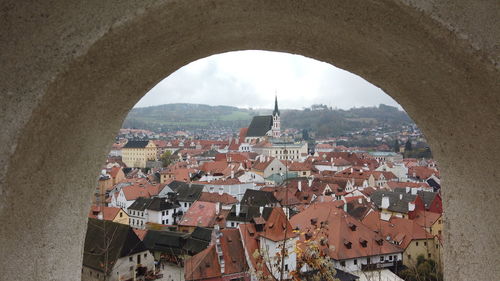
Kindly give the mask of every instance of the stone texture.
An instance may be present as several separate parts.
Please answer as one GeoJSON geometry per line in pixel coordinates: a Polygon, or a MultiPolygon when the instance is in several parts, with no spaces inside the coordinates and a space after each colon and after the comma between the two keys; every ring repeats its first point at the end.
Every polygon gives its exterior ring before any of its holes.
{"type": "Polygon", "coordinates": [[[500,154],[500,77],[498,68],[500,33],[498,17],[500,10],[498,0],[472,1],[349,0],[259,1],[255,0],[165,1],[100,1],[55,0],[50,2],[4,1],[0,4],[0,117],[1,123],[0,142],[0,250],[1,280],[79,280],[87,210],[99,168],[126,113],[145,93],[162,79],[189,62],[214,54],[235,50],[258,49],[281,51],[308,56],[337,66],[357,74],[386,91],[404,107],[427,136],[442,170],[446,219],[445,280],[491,280],[500,275],[499,262],[500,241],[497,234],[500,230],[499,210],[495,206],[500,199],[498,184],[500,177],[496,167],[500,154]]]}

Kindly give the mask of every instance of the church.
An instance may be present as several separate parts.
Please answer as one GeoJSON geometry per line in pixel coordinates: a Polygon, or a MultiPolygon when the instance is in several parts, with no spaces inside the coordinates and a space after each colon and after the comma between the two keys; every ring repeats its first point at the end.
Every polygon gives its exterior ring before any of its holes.
{"type": "Polygon", "coordinates": [[[277,139],[281,137],[280,120],[280,112],[278,106],[277,96],[276,95],[274,109],[272,115],[257,116],[253,117],[245,137],[245,142],[249,143],[254,142],[259,142],[267,139],[271,137],[277,139]]]}
{"type": "Polygon", "coordinates": [[[239,147],[242,152],[252,151],[264,156],[273,157],[282,160],[302,161],[307,155],[308,150],[306,142],[294,142],[288,141],[281,136],[281,127],[280,112],[278,108],[278,102],[276,96],[274,108],[272,115],[259,116],[255,116],[252,120],[248,128],[244,137],[240,134],[240,139],[244,140],[239,147]]]}

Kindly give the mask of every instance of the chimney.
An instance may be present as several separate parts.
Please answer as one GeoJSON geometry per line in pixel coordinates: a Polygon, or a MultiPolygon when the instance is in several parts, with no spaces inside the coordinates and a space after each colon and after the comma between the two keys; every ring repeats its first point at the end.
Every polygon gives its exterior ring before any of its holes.
{"type": "Polygon", "coordinates": [[[362,198],[358,198],[358,203],[361,204],[362,204],[362,198]]]}
{"type": "Polygon", "coordinates": [[[302,190],[301,182],[299,179],[298,184],[298,189],[300,193],[302,190]]]}
{"type": "Polygon", "coordinates": [[[99,211],[98,216],[97,214],[97,219],[102,220],[103,220],[103,211],[99,211]]]}
{"type": "Polygon", "coordinates": [[[410,212],[415,210],[415,203],[413,202],[409,202],[408,205],[408,209],[410,212]]]}
{"type": "Polygon", "coordinates": [[[390,200],[388,196],[383,196],[382,198],[381,207],[382,209],[386,209],[388,208],[390,204],[390,200]]]}
{"type": "Polygon", "coordinates": [[[259,212],[261,216],[262,216],[264,208],[265,207],[261,206],[259,208],[259,212]]]}
{"type": "Polygon", "coordinates": [[[240,212],[240,206],[241,208],[240,203],[238,203],[235,205],[236,209],[236,216],[239,216],[240,212]]]}
{"type": "Polygon", "coordinates": [[[403,194],[401,192],[399,195],[399,199],[402,200],[403,198],[403,194]]]}
{"type": "Polygon", "coordinates": [[[231,170],[231,179],[235,178],[234,177],[234,170],[231,170]]]}
{"type": "Polygon", "coordinates": [[[311,187],[312,186],[313,178],[309,178],[308,181],[308,186],[311,187]]]}
{"type": "Polygon", "coordinates": [[[216,202],[215,209],[216,215],[219,215],[220,210],[221,206],[220,202],[216,202]]]}

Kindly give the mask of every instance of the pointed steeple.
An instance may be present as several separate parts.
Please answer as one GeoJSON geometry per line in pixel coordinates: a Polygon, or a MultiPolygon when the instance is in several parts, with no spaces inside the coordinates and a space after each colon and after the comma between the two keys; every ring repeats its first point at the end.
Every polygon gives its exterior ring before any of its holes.
{"type": "Polygon", "coordinates": [[[275,96],[275,105],[273,113],[273,116],[278,115],[279,117],[280,113],[278,107],[277,94],[275,96]]]}

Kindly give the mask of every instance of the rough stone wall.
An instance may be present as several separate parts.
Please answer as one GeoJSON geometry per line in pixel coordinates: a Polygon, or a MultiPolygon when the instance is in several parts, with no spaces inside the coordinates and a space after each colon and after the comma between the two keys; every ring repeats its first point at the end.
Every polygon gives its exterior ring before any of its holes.
{"type": "Polygon", "coordinates": [[[263,49],[300,54],[330,63],[359,75],[383,89],[402,105],[426,134],[442,170],[446,221],[445,271],[447,280],[489,280],[499,275],[500,227],[498,208],[491,207],[499,202],[497,161],[500,157],[500,77],[498,68],[500,33],[498,17],[500,10],[498,0],[470,1],[352,0],[348,1],[334,0],[268,1],[262,0],[106,1],[96,0],[10,1],[0,4],[0,202],[0,256],[1,280],[76,280],[80,278],[82,250],[86,217],[99,168],[126,113],[156,83],[180,67],[196,59],[232,50],[263,49]]]}

